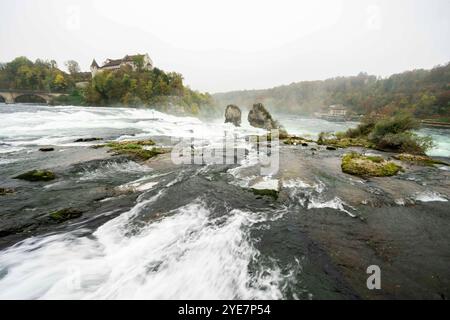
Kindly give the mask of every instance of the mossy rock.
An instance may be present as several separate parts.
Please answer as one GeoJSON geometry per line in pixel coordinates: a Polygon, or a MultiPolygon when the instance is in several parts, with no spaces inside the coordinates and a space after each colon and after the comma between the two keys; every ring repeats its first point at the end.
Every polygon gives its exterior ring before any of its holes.
{"type": "Polygon", "coordinates": [[[323,145],[332,146],[337,148],[360,147],[371,149],[375,148],[374,144],[365,138],[359,137],[361,138],[352,138],[344,137],[341,135],[336,135],[338,136],[333,135],[321,134],[317,142],[319,145],[323,145]]]}
{"type": "Polygon", "coordinates": [[[49,218],[53,221],[60,223],[65,222],[65,221],[78,218],[82,216],[82,212],[76,209],[70,208],[66,208],[50,213],[49,218]]]}
{"type": "Polygon", "coordinates": [[[417,165],[424,166],[432,166],[436,164],[440,164],[444,165],[449,166],[449,164],[443,161],[432,159],[431,157],[419,155],[415,155],[403,153],[398,155],[393,156],[393,158],[398,160],[417,165]]]}
{"type": "Polygon", "coordinates": [[[0,196],[1,196],[14,193],[15,191],[14,189],[8,188],[0,188],[0,196]]]}
{"type": "Polygon", "coordinates": [[[104,144],[97,144],[99,145],[94,145],[89,148],[95,149],[98,149],[106,147],[106,145],[104,144]]]}
{"type": "Polygon", "coordinates": [[[289,145],[297,145],[308,146],[308,143],[311,143],[315,141],[306,138],[294,136],[290,136],[284,140],[284,144],[289,145]]]}
{"type": "Polygon", "coordinates": [[[157,156],[157,155],[164,154],[168,152],[170,152],[166,149],[157,148],[153,148],[149,150],[143,149],[138,149],[128,150],[126,153],[137,158],[141,160],[147,160],[157,156]]]}
{"type": "Polygon", "coordinates": [[[17,179],[24,180],[33,182],[42,181],[50,181],[55,179],[56,177],[54,173],[48,170],[33,170],[17,176],[13,179],[17,179]]]}
{"type": "Polygon", "coordinates": [[[149,139],[145,140],[141,140],[123,141],[114,141],[107,144],[106,146],[114,148],[130,148],[131,145],[131,148],[138,146],[151,146],[155,145],[155,142],[153,140],[149,139]]]}
{"type": "Polygon", "coordinates": [[[376,156],[365,156],[358,153],[352,153],[344,155],[341,166],[343,172],[353,175],[364,177],[382,177],[393,176],[403,169],[393,162],[384,160],[382,157],[376,156]]]}
{"type": "Polygon", "coordinates": [[[111,149],[118,154],[122,154],[134,157],[140,160],[147,160],[156,156],[162,154],[169,152],[171,150],[153,147],[152,149],[145,149],[144,146],[152,146],[156,143],[152,140],[142,140],[140,141],[129,141],[111,142],[105,145],[111,149]]]}
{"type": "Polygon", "coordinates": [[[251,188],[250,190],[256,195],[261,196],[265,196],[273,198],[275,200],[277,200],[278,199],[279,191],[271,189],[259,189],[251,188]]]}

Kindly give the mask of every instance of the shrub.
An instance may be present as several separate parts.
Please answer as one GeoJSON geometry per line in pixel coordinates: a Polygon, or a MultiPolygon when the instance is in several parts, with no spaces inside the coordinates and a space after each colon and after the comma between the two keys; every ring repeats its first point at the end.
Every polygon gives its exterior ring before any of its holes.
{"type": "MultiPolygon", "coordinates": [[[[433,147],[433,143],[431,137],[422,137],[410,131],[419,129],[419,123],[409,114],[402,113],[392,117],[376,120],[372,117],[365,118],[359,126],[353,129],[349,129],[346,133],[346,137],[353,139],[359,139],[362,146],[361,140],[368,141],[368,145],[372,144],[376,149],[417,154],[423,154],[428,150],[433,147]]],[[[341,141],[345,141],[344,137],[341,141]]]]}
{"type": "Polygon", "coordinates": [[[379,141],[387,134],[393,134],[393,135],[402,133],[417,129],[419,128],[419,123],[411,115],[407,114],[402,114],[389,118],[382,119],[375,123],[375,125],[368,136],[370,140],[377,143],[379,141]]]}
{"type": "Polygon", "coordinates": [[[363,121],[356,128],[352,129],[348,129],[345,135],[350,138],[367,137],[374,128],[376,122],[375,118],[371,117],[367,117],[363,119],[363,121]]]}
{"type": "Polygon", "coordinates": [[[376,143],[378,148],[384,150],[390,150],[404,152],[414,154],[425,154],[425,150],[426,151],[433,147],[433,142],[431,137],[421,137],[411,132],[404,132],[395,134],[389,133],[381,137],[376,143]]]}

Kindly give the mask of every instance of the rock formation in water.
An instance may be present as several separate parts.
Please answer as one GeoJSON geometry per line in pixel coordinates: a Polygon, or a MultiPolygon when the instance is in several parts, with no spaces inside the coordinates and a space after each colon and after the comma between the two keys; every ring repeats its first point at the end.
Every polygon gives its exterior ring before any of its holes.
{"type": "Polygon", "coordinates": [[[232,123],[236,126],[239,127],[241,124],[241,111],[238,106],[233,105],[229,105],[226,107],[225,114],[225,123],[232,123]]]}
{"type": "Polygon", "coordinates": [[[260,103],[256,103],[250,111],[248,115],[248,121],[252,126],[269,130],[275,129],[279,129],[280,134],[280,138],[287,136],[287,132],[277,121],[273,119],[271,115],[264,106],[264,105],[260,103]]]}

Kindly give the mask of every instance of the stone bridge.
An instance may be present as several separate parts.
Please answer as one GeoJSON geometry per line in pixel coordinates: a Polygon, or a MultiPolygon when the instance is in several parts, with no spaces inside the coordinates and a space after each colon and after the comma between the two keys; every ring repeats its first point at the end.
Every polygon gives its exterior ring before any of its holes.
{"type": "Polygon", "coordinates": [[[50,103],[52,99],[63,95],[67,95],[68,94],[60,93],[54,93],[42,91],[28,90],[0,89],[0,101],[2,97],[6,104],[11,104],[16,102],[16,99],[22,96],[35,96],[39,97],[45,101],[48,105],[50,103]]]}

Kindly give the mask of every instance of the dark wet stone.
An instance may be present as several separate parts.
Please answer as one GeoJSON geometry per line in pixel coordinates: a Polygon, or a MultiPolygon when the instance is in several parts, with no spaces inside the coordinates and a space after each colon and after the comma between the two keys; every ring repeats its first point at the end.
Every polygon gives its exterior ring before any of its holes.
{"type": "Polygon", "coordinates": [[[39,181],[50,181],[55,179],[56,177],[54,173],[48,170],[34,170],[27,172],[17,176],[13,178],[23,180],[34,182],[39,181]]]}
{"type": "Polygon", "coordinates": [[[76,209],[70,208],[66,208],[51,213],[49,216],[51,220],[56,222],[59,223],[65,222],[65,221],[78,218],[82,216],[82,212],[76,209]]]}
{"type": "Polygon", "coordinates": [[[103,138],[98,138],[92,137],[94,138],[81,138],[74,141],[75,142],[77,143],[82,142],[90,142],[103,140],[103,138]]]}
{"type": "Polygon", "coordinates": [[[332,151],[337,150],[337,148],[332,146],[328,146],[327,145],[326,150],[328,150],[332,151]]]}
{"type": "Polygon", "coordinates": [[[48,148],[40,148],[39,151],[44,152],[50,152],[56,150],[54,148],[50,147],[48,148]]]}
{"type": "Polygon", "coordinates": [[[0,187],[0,196],[1,196],[14,193],[15,191],[14,189],[10,188],[6,188],[0,187]]]}

